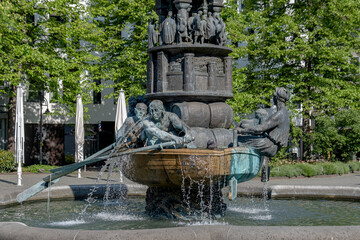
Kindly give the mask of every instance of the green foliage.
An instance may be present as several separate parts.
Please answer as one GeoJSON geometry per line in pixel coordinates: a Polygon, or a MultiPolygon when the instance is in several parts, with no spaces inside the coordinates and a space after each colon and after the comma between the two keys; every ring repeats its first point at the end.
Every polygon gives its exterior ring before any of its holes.
{"type": "Polygon", "coordinates": [[[321,166],[323,169],[323,174],[326,175],[330,175],[337,174],[339,170],[339,169],[335,164],[331,163],[323,163],[325,164],[321,164],[321,166]]]}
{"type": "Polygon", "coordinates": [[[14,155],[12,152],[0,149],[0,171],[1,173],[6,172],[10,172],[16,169],[17,165],[17,164],[15,161],[14,155]]]}
{"type": "MultiPolygon", "coordinates": [[[[244,63],[246,58],[250,63],[240,68],[233,68],[234,90],[234,100],[229,100],[230,105],[234,106],[235,115],[251,112],[260,106],[270,106],[269,100],[275,88],[282,86],[291,88],[292,96],[288,105],[292,112],[303,116],[304,122],[303,133],[295,129],[298,137],[303,137],[305,150],[309,150],[313,138],[308,121],[313,113],[321,112],[330,116],[345,108],[360,109],[360,103],[359,64],[354,53],[360,51],[360,27],[360,6],[357,0],[346,0],[340,2],[336,0],[316,1],[308,1],[300,0],[290,5],[288,0],[271,1],[243,0],[243,11],[238,11],[239,1],[231,0],[226,3],[222,16],[226,23],[233,50],[232,55],[237,62],[244,63]],[[301,103],[303,111],[295,111],[301,103]]],[[[323,142],[317,135],[317,152],[327,157],[329,152],[334,151],[332,141],[325,141],[334,136],[341,144],[345,140],[330,128],[329,136],[322,136],[323,142]]],[[[360,138],[352,138],[354,142],[351,149],[336,148],[344,153],[342,158],[346,158],[349,153],[355,149],[355,141],[360,138]]],[[[324,127],[330,127],[327,122],[323,122],[324,127]]],[[[346,148],[348,143],[341,145],[346,148]]]]}
{"type": "Polygon", "coordinates": [[[355,171],[360,171],[360,163],[357,161],[353,161],[348,164],[341,162],[335,162],[313,163],[303,163],[278,165],[274,165],[270,161],[271,168],[270,177],[296,177],[301,176],[310,177],[320,175],[329,175],[340,174],[338,175],[346,174],[350,172],[350,170],[355,171]]]}
{"type": "Polygon", "coordinates": [[[44,165],[32,165],[24,167],[23,168],[23,172],[40,173],[50,173],[50,170],[53,169],[58,168],[58,166],[44,165]]]}
{"type": "Polygon", "coordinates": [[[6,81],[11,86],[3,91],[9,96],[14,96],[11,87],[23,83],[36,92],[40,90],[45,90],[53,94],[52,101],[56,101],[72,114],[75,114],[75,103],[77,94],[82,94],[84,104],[92,100],[89,93],[92,86],[92,80],[86,77],[86,71],[93,72],[99,71],[94,63],[98,60],[98,55],[92,54],[96,42],[104,32],[91,22],[91,16],[85,13],[88,9],[78,0],[61,0],[36,2],[23,0],[0,1],[1,18],[0,23],[0,86],[6,81]]]}
{"type": "MultiPolygon", "coordinates": [[[[100,75],[92,76],[95,78],[103,78],[114,81],[114,84],[109,86],[119,90],[122,88],[126,91],[127,97],[141,95],[145,93],[146,85],[146,70],[148,57],[147,52],[147,28],[148,24],[152,18],[158,18],[154,11],[155,5],[155,1],[151,0],[134,1],[130,0],[117,0],[113,1],[101,0],[95,0],[91,2],[90,13],[97,19],[93,22],[100,28],[103,29],[104,33],[97,43],[97,50],[102,52],[100,70],[100,75]]],[[[118,96],[118,91],[108,96],[109,97],[113,95],[118,96]]]]}
{"type": "Polygon", "coordinates": [[[287,177],[291,178],[292,177],[296,177],[301,175],[301,169],[297,168],[292,165],[281,165],[283,166],[274,167],[276,168],[271,168],[270,175],[270,177],[287,177]]]}
{"type": "Polygon", "coordinates": [[[293,104],[303,103],[304,111],[314,108],[323,109],[330,113],[336,112],[339,107],[359,107],[360,88],[358,76],[359,68],[353,53],[359,50],[360,44],[359,20],[360,6],[357,0],[347,0],[340,3],[336,0],[318,1],[297,1],[293,4],[288,4],[289,1],[267,1],[244,0],[244,10],[238,14],[236,13],[237,1],[230,1],[226,10],[227,29],[234,50],[233,55],[235,59],[248,57],[250,64],[241,71],[234,71],[234,78],[237,79],[237,75],[245,73],[247,77],[242,79],[242,91],[237,93],[253,96],[252,102],[266,103],[276,86],[288,86],[292,88],[293,95],[292,100],[293,104]]]}
{"type": "Polygon", "coordinates": [[[279,163],[285,160],[286,159],[290,158],[289,157],[288,149],[286,148],[281,148],[271,160],[274,163],[279,162],[279,163]]]}
{"type": "Polygon", "coordinates": [[[74,155],[65,155],[65,165],[66,165],[70,164],[75,163],[75,159],[74,155]]]}
{"type": "Polygon", "coordinates": [[[313,135],[313,140],[314,152],[324,156],[345,161],[350,159],[352,155],[360,152],[360,110],[354,110],[342,110],[338,112],[332,117],[323,114],[316,116],[316,124],[315,131],[313,135]]]}
{"type": "Polygon", "coordinates": [[[302,175],[306,177],[310,177],[323,174],[322,173],[322,171],[321,166],[313,164],[296,164],[295,167],[300,170],[301,174],[302,175]]]}
{"type": "Polygon", "coordinates": [[[360,162],[358,161],[351,161],[349,164],[350,171],[352,172],[356,171],[360,171],[360,162]]]}
{"type": "Polygon", "coordinates": [[[339,162],[327,162],[319,164],[320,167],[322,167],[323,173],[325,175],[329,175],[338,174],[340,175],[349,173],[350,171],[349,165],[345,163],[339,162]]]}
{"type": "Polygon", "coordinates": [[[349,109],[351,110],[346,110],[340,111],[335,114],[336,123],[336,127],[339,135],[344,139],[343,143],[335,152],[337,159],[350,160],[352,153],[356,154],[360,152],[360,110],[355,110],[349,109]]]}

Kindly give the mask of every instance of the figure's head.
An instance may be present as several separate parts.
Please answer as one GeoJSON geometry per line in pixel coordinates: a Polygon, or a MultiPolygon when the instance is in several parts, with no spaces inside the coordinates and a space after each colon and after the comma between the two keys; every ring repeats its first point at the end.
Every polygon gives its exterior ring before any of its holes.
{"type": "Polygon", "coordinates": [[[218,12],[214,12],[213,15],[213,17],[218,19],[220,17],[218,12]]]}
{"type": "Polygon", "coordinates": [[[198,13],[201,17],[203,14],[203,12],[202,11],[198,11],[198,13]]]}
{"type": "Polygon", "coordinates": [[[268,117],[268,112],[264,109],[260,109],[256,110],[255,114],[255,118],[259,120],[259,124],[263,123],[264,122],[265,122],[268,117]]]}
{"type": "Polygon", "coordinates": [[[172,17],[173,14],[172,11],[168,11],[168,17],[172,17]]]}
{"type": "Polygon", "coordinates": [[[288,101],[290,97],[290,93],[289,92],[286,88],[282,87],[278,87],[278,89],[277,87],[274,93],[274,104],[277,104],[278,101],[283,103],[287,103],[285,102],[288,101]]]}
{"type": "Polygon", "coordinates": [[[208,12],[208,15],[209,17],[213,15],[212,14],[211,12],[208,12]]]}
{"type": "Polygon", "coordinates": [[[142,103],[137,103],[135,108],[134,110],[135,114],[138,119],[143,119],[147,114],[147,108],[146,104],[142,103]]]}
{"type": "Polygon", "coordinates": [[[164,106],[162,101],[158,100],[154,100],[150,103],[149,107],[149,111],[150,117],[152,120],[159,121],[162,119],[165,111],[164,106]]]}

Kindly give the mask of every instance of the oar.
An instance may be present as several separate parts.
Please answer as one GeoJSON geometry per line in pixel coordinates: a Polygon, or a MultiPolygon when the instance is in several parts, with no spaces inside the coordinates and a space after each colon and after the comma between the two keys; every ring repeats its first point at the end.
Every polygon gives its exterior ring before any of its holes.
{"type": "MultiPolygon", "coordinates": [[[[74,168],[74,166],[81,165],[81,167],[88,164],[96,162],[95,159],[99,159],[98,161],[102,160],[104,159],[95,158],[102,154],[114,148],[116,144],[117,143],[114,143],[101,150],[88,157],[81,162],[75,163],[61,167],[55,169],[51,169],[50,172],[54,173],[56,172],[63,171],[69,168],[74,168]]],[[[74,169],[77,170],[78,168],[74,169]]]]}
{"type": "Polygon", "coordinates": [[[53,183],[57,182],[59,178],[72,172],[80,168],[85,165],[99,161],[104,159],[117,157],[122,155],[131,154],[144,151],[158,149],[162,149],[169,146],[176,146],[175,140],[170,142],[167,142],[149,146],[144,147],[135,149],[131,149],[121,152],[114,152],[108,155],[96,158],[95,157],[111,149],[115,146],[115,143],[89,157],[85,160],[81,162],[72,164],[62,167],[55,169],[53,169],[53,173],[46,177],[40,182],[36,184],[17,195],[16,199],[20,203],[26,200],[40,192],[48,187],[50,181],[53,183]]]}
{"type": "Polygon", "coordinates": [[[175,141],[172,141],[168,142],[152,145],[144,147],[139,148],[129,149],[125,151],[119,152],[114,152],[109,155],[109,158],[111,158],[123,155],[136,153],[139,152],[145,151],[149,150],[162,149],[165,147],[171,146],[175,146],[176,147],[177,145],[175,141]]]}
{"type": "Polygon", "coordinates": [[[90,156],[83,161],[78,163],[71,164],[66,166],[54,169],[51,170],[52,173],[41,181],[29,188],[17,195],[16,199],[20,203],[26,200],[40,192],[48,187],[50,181],[51,179],[52,184],[56,183],[59,179],[59,178],[72,172],[80,168],[85,165],[100,161],[108,158],[109,155],[98,157],[100,155],[114,148],[116,144],[117,143],[114,143],[101,150],[90,156]]]}

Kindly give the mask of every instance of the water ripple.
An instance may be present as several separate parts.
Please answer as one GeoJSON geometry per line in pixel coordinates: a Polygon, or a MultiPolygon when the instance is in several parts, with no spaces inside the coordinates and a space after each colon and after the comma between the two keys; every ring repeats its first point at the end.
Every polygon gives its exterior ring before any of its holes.
{"type": "Polygon", "coordinates": [[[144,220],[144,218],[133,215],[121,214],[117,214],[107,213],[101,212],[103,213],[99,213],[95,215],[94,214],[94,218],[99,219],[106,221],[133,221],[144,220]]]}

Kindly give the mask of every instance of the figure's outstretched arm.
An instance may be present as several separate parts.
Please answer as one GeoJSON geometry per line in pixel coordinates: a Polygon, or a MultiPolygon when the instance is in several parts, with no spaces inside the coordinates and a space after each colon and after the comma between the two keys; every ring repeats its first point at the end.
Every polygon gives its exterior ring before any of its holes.
{"type": "Polygon", "coordinates": [[[193,140],[193,136],[191,136],[190,131],[190,127],[181,120],[176,114],[172,113],[173,114],[170,114],[169,118],[173,127],[178,130],[184,132],[185,134],[184,138],[185,142],[191,142],[193,140]]]}
{"type": "Polygon", "coordinates": [[[280,122],[280,117],[279,112],[276,112],[276,113],[272,115],[263,123],[259,125],[251,126],[249,125],[244,128],[237,128],[238,132],[241,133],[259,134],[263,134],[268,131],[278,126],[280,122]]]}
{"type": "Polygon", "coordinates": [[[146,120],[144,122],[144,129],[146,136],[151,138],[152,137],[154,136],[158,138],[159,140],[164,141],[174,141],[178,144],[181,144],[183,139],[172,134],[162,130],[157,127],[153,122],[146,120]]]}

